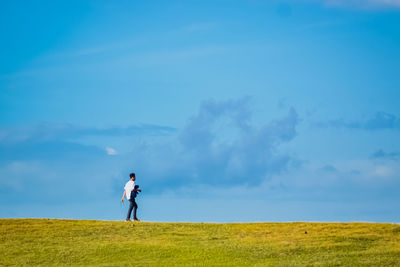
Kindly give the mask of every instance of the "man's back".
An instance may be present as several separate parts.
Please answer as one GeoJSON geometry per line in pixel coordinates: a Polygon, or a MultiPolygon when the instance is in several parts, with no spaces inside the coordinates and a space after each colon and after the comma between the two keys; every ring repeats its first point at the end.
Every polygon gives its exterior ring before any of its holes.
{"type": "Polygon", "coordinates": [[[134,181],[130,180],[126,183],[126,184],[124,188],[124,191],[125,189],[127,199],[130,200],[131,196],[131,193],[135,186],[135,185],[134,181]]]}

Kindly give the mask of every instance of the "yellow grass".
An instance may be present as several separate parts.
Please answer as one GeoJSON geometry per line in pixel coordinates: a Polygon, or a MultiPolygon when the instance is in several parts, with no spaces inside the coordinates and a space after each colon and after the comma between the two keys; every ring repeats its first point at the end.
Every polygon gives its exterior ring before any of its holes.
{"type": "Polygon", "coordinates": [[[179,223],[121,222],[84,220],[14,219],[0,219],[0,265],[32,265],[55,266],[65,265],[80,266],[84,265],[95,266],[247,266],[393,266],[400,266],[400,225],[394,224],[360,223],[247,223],[223,224],[201,223],[179,223]]]}

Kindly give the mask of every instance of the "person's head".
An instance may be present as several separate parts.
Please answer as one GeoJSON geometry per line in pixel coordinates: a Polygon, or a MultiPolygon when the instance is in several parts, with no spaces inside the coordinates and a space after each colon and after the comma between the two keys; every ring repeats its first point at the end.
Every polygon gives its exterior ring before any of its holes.
{"type": "Polygon", "coordinates": [[[135,181],[136,180],[135,173],[130,173],[130,180],[135,181]]]}

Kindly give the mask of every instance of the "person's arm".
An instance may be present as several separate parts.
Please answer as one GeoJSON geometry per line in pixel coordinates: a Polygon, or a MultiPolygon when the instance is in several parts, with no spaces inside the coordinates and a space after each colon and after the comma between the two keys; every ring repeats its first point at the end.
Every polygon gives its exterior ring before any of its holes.
{"type": "Polygon", "coordinates": [[[123,196],[121,201],[124,202],[125,197],[126,193],[125,189],[123,195],[123,196]]]}

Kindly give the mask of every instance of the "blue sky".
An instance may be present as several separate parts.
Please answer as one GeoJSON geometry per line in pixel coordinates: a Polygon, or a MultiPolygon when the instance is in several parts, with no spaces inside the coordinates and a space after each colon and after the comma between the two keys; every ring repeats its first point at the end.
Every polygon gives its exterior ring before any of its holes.
{"type": "Polygon", "coordinates": [[[359,221],[400,222],[400,158],[400,0],[335,1],[313,0],[281,1],[194,1],[1,1],[0,6],[0,188],[0,217],[34,217],[123,220],[127,209],[120,201],[129,173],[134,172],[143,191],[138,200],[140,218],[149,221],[251,222],[256,221],[359,221]]]}

